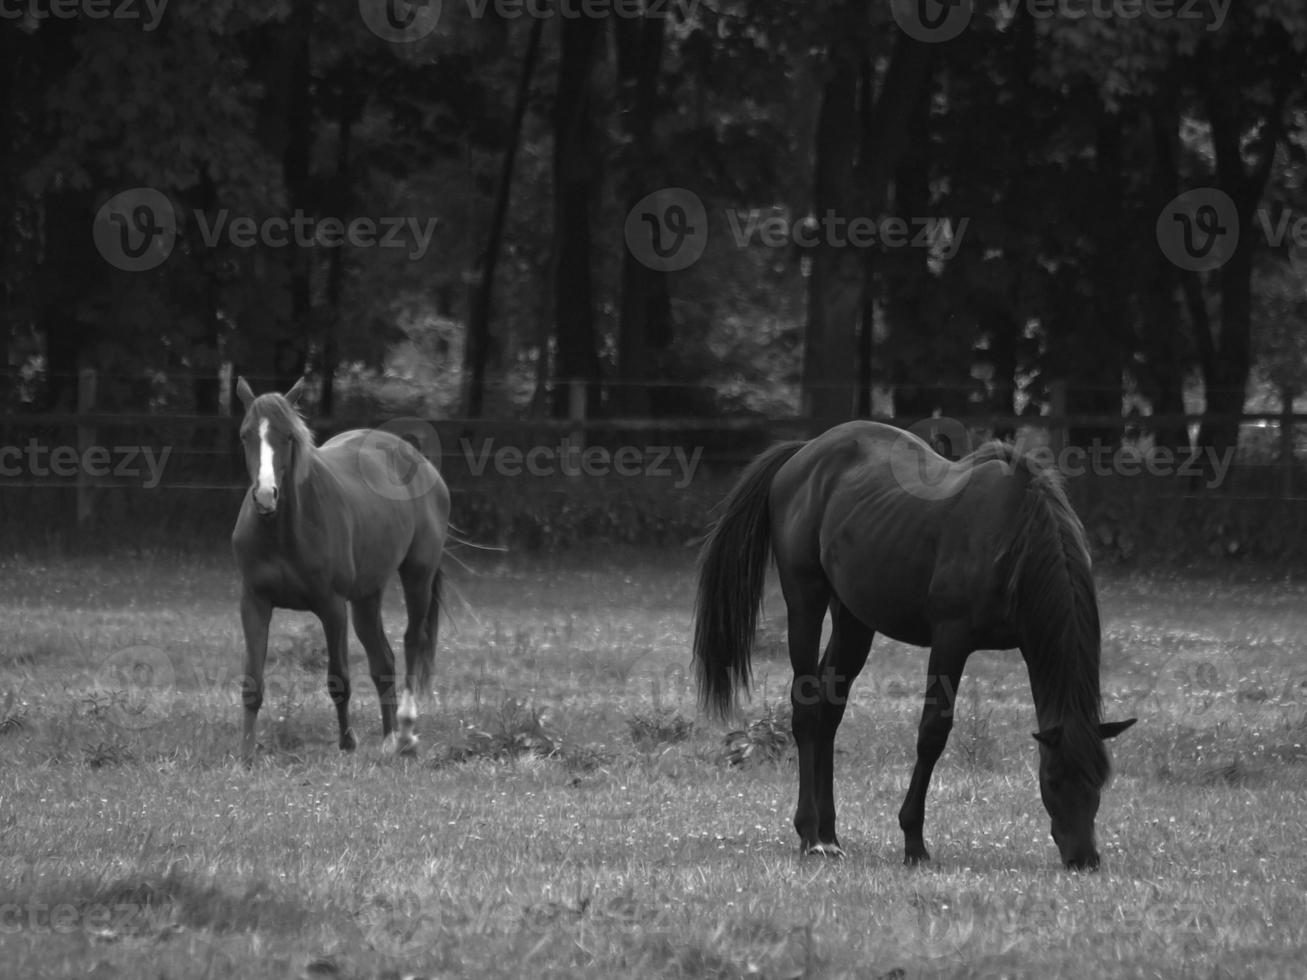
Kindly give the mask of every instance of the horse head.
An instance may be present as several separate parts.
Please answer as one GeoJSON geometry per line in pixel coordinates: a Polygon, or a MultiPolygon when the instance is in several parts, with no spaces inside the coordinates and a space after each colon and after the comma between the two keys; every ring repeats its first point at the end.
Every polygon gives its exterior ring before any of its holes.
{"type": "Polygon", "coordinates": [[[1099,723],[1096,731],[1087,727],[1076,736],[1060,725],[1033,735],[1040,745],[1039,779],[1041,796],[1051,820],[1051,833],[1066,867],[1075,870],[1096,870],[1100,862],[1095,840],[1094,828],[1102,791],[1110,769],[1104,740],[1117,736],[1135,723],[1136,718],[1123,721],[1099,723]]]}
{"type": "Polygon", "coordinates": [[[235,389],[246,411],[239,431],[252,485],[252,497],[257,512],[263,516],[275,515],[282,488],[287,485],[288,473],[293,480],[295,471],[293,465],[297,453],[301,451],[306,429],[295,409],[303,392],[304,380],[300,379],[285,395],[271,393],[256,397],[245,380],[240,378],[235,389]]]}

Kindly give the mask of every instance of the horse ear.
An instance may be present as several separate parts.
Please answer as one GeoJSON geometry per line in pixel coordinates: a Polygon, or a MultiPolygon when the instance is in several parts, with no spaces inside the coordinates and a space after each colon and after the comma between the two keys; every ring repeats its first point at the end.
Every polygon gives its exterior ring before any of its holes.
{"type": "Polygon", "coordinates": [[[255,398],[255,396],[250,387],[243,377],[238,377],[236,388],[236,393],[242,404],[247,408],[255,398]]]}
{"type": "Polygon", "coordinates": [[[1122,721],[1101,723],[1099,727],[1100,737],[1105,740],[1116,736],[1127,730],[1137,722],[1137,718],[1131,718],[1122,721]]]}
{"type": "Polygon", "coordinates": [[[284,396],[292,406],[297,406],[298,402],[304,391],[305,378],[301,377],[284,396]]]}
{"type": "Polygon", "coordinates": [[[1050,748],[1056,748],[1060,742],[1062,733],[1061,726],[1054,726],[1054,727],[1044,731],[1032,733],[1033,737],[1042,744],[1050,748]]]}

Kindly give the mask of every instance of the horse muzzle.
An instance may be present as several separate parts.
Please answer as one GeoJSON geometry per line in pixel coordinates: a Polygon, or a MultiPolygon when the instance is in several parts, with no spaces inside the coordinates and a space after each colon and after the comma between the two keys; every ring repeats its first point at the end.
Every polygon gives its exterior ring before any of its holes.
{"type": "Polygon", "coordinates": [[[1063,855],[1064,864],[1068,870],[1077,871],[1097,871],[1100,866],[1100,857],[1096,849],[1090,848],[1068,855],[1063,855]]]}
{"type": "Polygon", "coordinates": [[[256,512],[261,516],[267,517],[275,513],[278,501],[278,493],[275,487],[269,490],[255,489],[253,496],[256,512]]]}

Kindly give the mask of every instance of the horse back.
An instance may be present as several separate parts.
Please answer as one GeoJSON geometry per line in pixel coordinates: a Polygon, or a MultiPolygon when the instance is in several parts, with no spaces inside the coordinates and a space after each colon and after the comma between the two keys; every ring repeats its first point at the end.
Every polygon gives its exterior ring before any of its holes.
{"type": "Polygon", "coordinates": [[[824,577],[843,604],[868,625],[901,641],[928,646],[933,624],[945,619],[967,618],[980,636],[1006,642],[1003,561],[1029,477],[997,456],[949,462],[909,432],[876,422],[856,421],[837,426],[811,441],[782,468],[773,484],[773,543],[778,563],[824,577]]]}

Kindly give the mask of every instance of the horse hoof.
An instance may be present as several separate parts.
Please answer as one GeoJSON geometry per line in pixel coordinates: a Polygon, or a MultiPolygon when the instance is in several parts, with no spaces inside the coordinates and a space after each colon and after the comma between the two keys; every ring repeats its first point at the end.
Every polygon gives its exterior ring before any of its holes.
{"type": "Polygon", "coordinates": [[[339,747],[341,751],[348,752],[352,752],[356,750],[358,744],[357,739],[351,728],[341,735],[339,742],[339,747]]]}
{"type": "Polygon", "coordinates": [[[383,742],[383,751],[388,754],[403,757],[413,757],[417,755],[419,738],[415,735],[405,733],[401,734],[392,732],[383,742]]]}
{"type": "Polygon", "coordinates": [[[805,856],[817,856],[830,858],[841,859],[846,856],[845,851],[836,843],[831,843],[820,842],[807,846],[804,852],[805,856]]]}
{"type": "Polygon", "coordinates": [[[904,864],[909,867],[918,867],[927,863],[931,860],[930,855],[923,850],[921,853],[910,853],[905,855],[904,864]]]}

